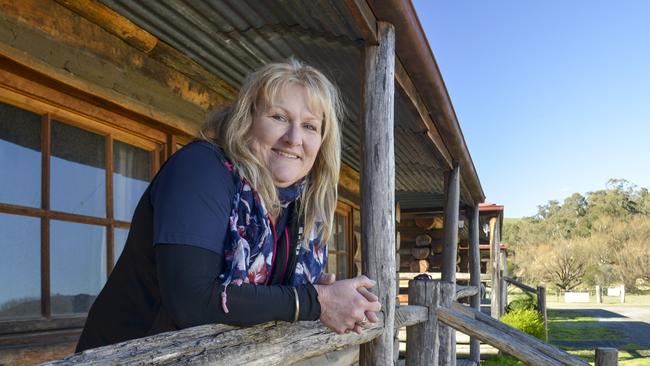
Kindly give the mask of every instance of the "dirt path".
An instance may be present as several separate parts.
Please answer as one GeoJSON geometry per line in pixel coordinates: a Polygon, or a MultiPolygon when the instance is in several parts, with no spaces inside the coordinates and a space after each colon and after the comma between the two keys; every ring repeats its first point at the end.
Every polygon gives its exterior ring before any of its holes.
{"type": "Polygon", "coordinates": [[[576,326],[583,327],[605,327],[613,330],[622,335],[616,339],[605,339],[586,341],[565,341],[555,342],[565,346],[579,348],[612,347],[621,349],[632,348],[650,349],[650,307],[633,307],[627,306],[605,305],[597,307],[582,307],[572,306],[552,307],[560,311],[565,310],[575,311],[587,316],[597,318],[598,322],[563,322],[561,326],[566,327],[576,326]]]}

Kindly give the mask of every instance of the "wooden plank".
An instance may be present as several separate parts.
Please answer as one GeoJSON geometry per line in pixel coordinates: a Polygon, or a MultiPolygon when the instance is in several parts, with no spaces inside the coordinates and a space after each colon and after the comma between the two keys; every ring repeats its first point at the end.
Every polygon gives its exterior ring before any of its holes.
{"type": "Polygon", "coordinates": [[[595,366],[618,366],[618,351],[616,348],[600,347],[596,349],[595,358],[595,366]]]}
{"type": "Polygon", "coordinates": [[[394,99],[395,29],[390,23],[378,22],[379,46],[367,46],[364,51],[364,66],[362,114],[363,137],[362,212],[362,216],[363,254],[363,273],[378,283],[372,290],[378,296],[385,319],[385,330],[381,336],[362,346],[360,352],[360,365],[394,365],[394,318],[396,291],[395,241],[395,198],[394,123],[394,99]]]}
{"type": "MultiPolygon", "coordinates": [[[[438,323],[439,341],[439,366],[455,366],[456,358],[456,330],[447,324],[438,323]]],[[[449,282],[442,280],[440,283],[440,304],[439,308],[450,308],[455,301],[456,293],[455,282],[449,282]]]]}
{"type": "Polygon", "coordinates": [[[381,318],[377,326],[363,329],[361,334],[351,333],[337,335],[319,322],[271,322],[247,328],[240,328],[224,325],[205,325],[172,332],[168,332],[103,347],[88,350],[59,361],[52,361],[43,365],[94,364],[106,364],[109,359],[112,364],[162,365],[180,363],[187,365],[221,364],[226,365],[286,365],[348,346],[366,342],[382,334],[383,330],[381,318]]]}
{"type": "Polygon", "coordinates": [[[425,322],[428,320],[429,308],[425,305],[402,305],[397,307],[395,315],[395,328],[407,327],[425,322]]]}
{"type": "Polygon", "coordinates": [[[479,288],[476,286],[467,286],[457,285],[456,288],[456,300],[460,299],[461,298],[472,296],[479,293],[479,288]]]}
{"type": "Polygon", "coordinates": [[[500,330],[479,321],[466,316],[462,313],[454,309],[442,307],[438,307],[437,310],[438,319],[443,323],[448,325],[464,333],[475,337],[508,353],[521,360],[529,366],[560,366],[564,364],[540,352],[528,344],[500,330]]]}
{"type": "MultiPolygon", "coordinates": [[[[481,296],[480,291],[481,282],[480,277],[480,259],[479,236],[479,204],[467,209],[466,214],[468,218],[469,240],[469,267],[470,277],[469,284],[476,287],[480,290],[470,298],[470,306],[475,310],[480,311],[481,296]]],[[[470,337],[470,351],[469,360],[480,364],[480,341],[474,337],[470,337]]]]}
{"type": "Polygon", "coordinates": [[[5,342],[5,340],[10,338],[14,340],[17,337],[26,336],[26,333],[47,333],[59,329],[80,329],[83,327],[86,320],[86,316],[80,316],[76,315],[74,316],[59,318],[49,318],[21,320],[3,320],[0,335],[0,346],[12,344],[9,342],[5,342]]]}
{"type": "MultiPolygon", "coordinates": [[[[517,340],[524,343],[547,356],[555,359],[565,365],[575,365],[584,366],[589,365],[585,361],[562,350],[544,342],[539,339],[503,323],[493,318],[471,308],[457,303],[455,303],[452,308],[469,318],[474,319],[517,340]]],[[[496,347],[497,346],[491,343],[490,344],[496,347]]]]}
{"type": "Polygon", "coordinates": [[[525,291],[533,293],[537,293],[537,289],[534,288],[530,286],[524,284],[511,277],[507,276],[503,276],[503,280],[508,283],[513,285],[525,291]]]}
{"type": "Polygon", "coordinates": [[[431,280],[411,280],[409,283],[409,305],[419,305],[427,308],[427,321],[421,323],[413,326],[407,327],[407,344],[406,349],[408,364],[418,366],[423,365],[430,365],[437,366],[439,354],[439,326],[435,310],[440,304],[440,282],[431,280]]]}
{"type": "Polygon", "coordinates": [[[459,197],[460,198],[459,184],[460,184],[459,166],[456,164],[447,174],[445,181],[445,196],[444,219],[444,243],[443,256],[442,281],[455,282],[458,235],[459,197]]]}

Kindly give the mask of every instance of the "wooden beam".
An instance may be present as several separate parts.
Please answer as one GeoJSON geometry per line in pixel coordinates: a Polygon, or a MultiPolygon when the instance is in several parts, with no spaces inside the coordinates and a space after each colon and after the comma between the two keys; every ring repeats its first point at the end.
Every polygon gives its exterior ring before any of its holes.
{"type": "Polygon", "coordinates": [[[438,366],[439,344],[439,332],[438,321],[435,309],[439,306],[440,296],[440,282],[431,280],[411,280],[409,283],[409,304],[412,306],[418,305],[427,308],[427,321],[421,323],[413,326],[407,327],[407,348],[406,346],[408,364],[419,366],[429,365],[438,366]]]}
{"type": "Polygon", "coordinates": [[[395,244],[395,198],[394,121],[394,100],[395,34],[394,27],[390,23],[378,22],[378,34],[379,46],[366,46],[364,54],[364,72],[362,101],[363,154],[362,161],[362,205],[363,265],[363,273],[378,283],[372,290],[378,297],[381,304],[385,322],[384,332],[381,336],[362,346],[360,354],[360,365],[394,365],[394,320],[396,289],[395,244]]]}
{"type": "Polygon", "coordinates": [[[119,360],[119,364],[161,365],[181,363],[188,365],[222,364],[227,365],[285,365],[330,352],[348,346],[362,343],[374,338],[383,332],[381,319],[377,326],[363,329],[361,334],[351,333],[337,335],[319,322],[304,321],[295,323],[279,322],[271,322],[247,328],[240,328],[224,325],[204,325],[172,332],[168,332],[89,350],[75,354],[61,361],[52,361],[43,365],[96,364],[104,364],[109,360],[119,360]]]}
{"type": "Polygon", "coordinates": [[[469,317],[455,309],[440,307],[437,310],[438,319],[442,322],[468,335],[473,336],[501,350],[506,352],[523,361],[526,365],[535,366],[562,366],[564,364],[549,356],[537,350],[529,344],[518,339],[502,331],[469,317]]]}
{"type": "Polygon", "coordinates": [[[511,284],[527,292],[533,293],[537,293],[537,289],[534,288],[530,286],[526,285],[519,281],[511,277],[507,276],[503,276],[503,280],[506,282],[511,284]]]}
{"type": "Polygon", "coordinates": [[[344,3],[357,26],[357,28],[361,33],[367,45],[378,45],[377,25],[377,21],[371,9],[365,0],[345,0],[344,3]]]}
{"type": "Polygon", "coordinates": [[[574,356],[539,339],[488,316],[479,311],[455,302],[452,307],[456,311],[461,313],[468,318],[474,319],[498,331],[508,335],[521,342],[526,343],[538,351],[561,362],[566,365],[585,366],[589,364],[577,356],[574,356]]]}
{"type": "Polygon", "coordinates": [[[456,288],[456,294],[455,299],[457,300],[465,297],[469,297],[479,293],[479,288],[476,286],[465,286],[457,285],[456,288]]]}
{"type": "Polygon", "coordinates": [[[445,181],[445,196],[444,219],[444,243],[443,256],[442,281],[455,282],[456,264],[458,237],[459,196],[459,185],[460,181],[459,166],[455,165],[453,169],[448,172],[445,181]]]}
{"type": "Polygon", "coordinates": [[[407,327],[421,323],[426,322],[428,318],[429,311],[427,306],[423,305],[402,305],[396,308],[395,319],[395,328],[398,329],[402,327],[407,327]]]}
{"type": "MultiPolygon", "coordinates": [[[[479,237],[479,208],[478,204],[473,207],[466,210],[466,214],[468,218],[469,240],[469,259],[470,285],[479,288],[478,293],[470,298],[470,306],[475,310],[480,311],[480,305],[481,299],[480,288],[481,284],[480,277],[480,260],[479,237]]],[[[470,337],[470,353],[469,360],[480,364],[480,341],[474,337],[470,337]]]]}
{"type": "Polygon", "coordinates": [[[407,72],[401,62],[397,58],[396,65],[396,78],[397,84],[403,93],[407,96],[407,100],[416,114],[420,117],[419,121],[425,131],[429,139],[438,151],[447,165],[445,168],[450,169],[453,164],[453,160],[439,132],[426,107],[407,72]]]}
{"type": "Polygon", "coordinates": [[[106,6],[95,0],[55,0],[61,5],[87,19],[135,48],[192,79],[201,83],[205,86],[210,88],[227,99],[232,100],[236,95],[236,89],[213,74],[184,54],[163,42],[153,35],[138,26],[125,17],[106,6]]]}

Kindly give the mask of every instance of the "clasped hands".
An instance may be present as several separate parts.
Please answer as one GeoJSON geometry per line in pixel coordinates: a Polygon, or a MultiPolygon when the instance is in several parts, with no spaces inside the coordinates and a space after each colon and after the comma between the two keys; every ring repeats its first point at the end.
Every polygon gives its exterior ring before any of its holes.
{"type": "Polygon", "coordinates": [[[368,289],[374,287],[376,283],[365,276],[360,276],[350,279],[335,281],[335,275],[330,273],[325,273],[321,277],[318,283],[314,285],[317,291],[321,310],[320,320],[323,324],[337,333],[341,334],[353,331],[357,333],[361,333],[362,326],[368,321],[375,324],[378,320],[376,313],[381,310],[381,306],[376,295],[370,292],[368,289]]]}

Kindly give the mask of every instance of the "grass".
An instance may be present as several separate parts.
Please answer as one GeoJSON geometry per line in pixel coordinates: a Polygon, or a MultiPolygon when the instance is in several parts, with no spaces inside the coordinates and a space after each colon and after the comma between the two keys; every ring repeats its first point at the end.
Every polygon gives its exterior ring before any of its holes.
{"type": "MultiPolygon", "coordinates": [[[[560,341],[584,341],[588,342],[605,339],[614,340],[620,340],[624,335],[615,330],[597,325],[598,320],[577,310],[567,309],[548,309],[549,325],[549,342],[564,349],[569,353],[582,358],[594,366],[595,349],[574,349],[570,347],[558,346],[560,341]]],[[[619,347],[619,366],[650,366],[650,349],[645,349],[633,342],[619,347]]],[[[493,366],[501,365],[508,366],[524,366],[524,363],[508,355],[501,354],[481,362],[482,365],[493,366]]],[[[628,295],[626,299],[626,305],[641,305],[650,306],[650,295],[628,295]]],[[[586,305],[583,303],[575,305],[586,305]]],[[[549,295],[549,299],[554,297],[549,295]]]]}

